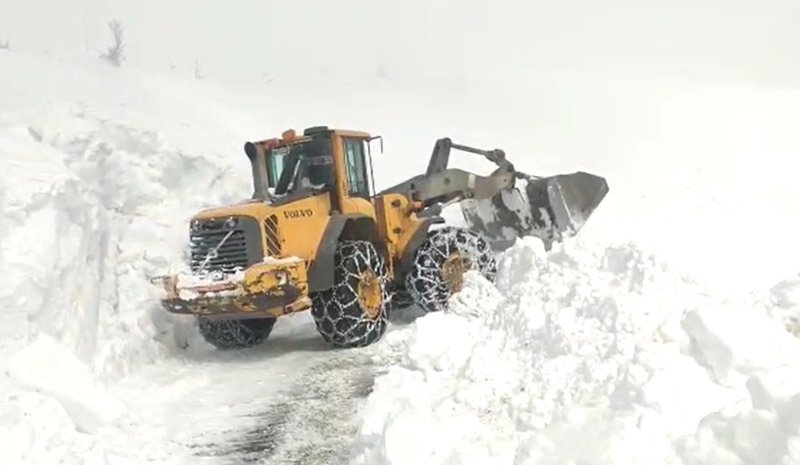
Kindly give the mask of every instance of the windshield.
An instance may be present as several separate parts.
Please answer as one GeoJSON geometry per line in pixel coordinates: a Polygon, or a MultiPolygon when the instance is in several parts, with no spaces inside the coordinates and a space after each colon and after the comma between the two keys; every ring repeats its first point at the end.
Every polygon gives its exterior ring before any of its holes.
{"type": "Polygon", "coordinates": [[[286,159],[289,153],[289,146],[285,146],[272,149],[268,154],[267,161],[268,159],[268,164],[267,168],[269,177],[268,181],[271,188],[274,188],[277,184],[284,167],[286,159]]]}
{"type": "Polygon", "coordinates": [[[302,191],[325,190],[333,185],[333,160],[330,150],[330,140],[327,134],[289,145],[274,148],[269,152],[267,165],[270,187],[274,189],[274,195],[280,196],[302,191]]]}

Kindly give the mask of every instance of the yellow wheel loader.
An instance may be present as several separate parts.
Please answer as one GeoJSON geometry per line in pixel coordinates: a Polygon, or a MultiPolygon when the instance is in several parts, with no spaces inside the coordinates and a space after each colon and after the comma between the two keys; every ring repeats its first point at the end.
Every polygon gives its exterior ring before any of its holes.
{"type": "Polygon", "coordinates": [[[582,172],[541,178],[517,172],[502,150],[483,150],[456,144],[446,137],[437,141],[425,173],[376,193],[372,173],[371,142],[384,139],[359,131],[331,129],[324,126],[305,129],[301,135],[290,129],[277,138],[245,143],[244,150],[251,163],[254,192],[250,199],[239,204],[199,212],[190,220],[188,272],[152,279],[162,291],[161,305],[170,312],[197,316],[202,337],[219,348],[242,348],[264,342],[279,316],[310,309],[322,338],[334,347],[358,347],[376,342],[386,330],[388,312],[401,302],[418,305],[427,312],[445,309],[450,296],[461,288],[463,273],[474,269],[491,281],[496,271],[494,254],[522,235],[538,235],[547,245],[576,233],[609,190],[604,178],[582,172]],[[487,176],[447,167],[452,148],[483,156],[499,167],[487,176]],[[446,225],[441,210],[452,203],[459,203],[465,225],[446,225]]]}

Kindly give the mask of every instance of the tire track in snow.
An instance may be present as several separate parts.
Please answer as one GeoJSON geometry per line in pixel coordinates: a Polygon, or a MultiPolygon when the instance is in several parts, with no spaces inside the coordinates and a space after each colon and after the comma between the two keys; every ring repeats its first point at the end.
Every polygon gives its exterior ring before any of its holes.
{"type": "Polygon", "coordinates": [[[227,431],[220,440],[192,444],[188,446],[198,458],[217,458],[219,464],[301,464],[305,465],[339,463],[346,463],[350,452],[350,446],[357,430],[356,418],[360,405],[371,391],[374,380],[373,369],[362,351],[345,351],[331,350],[320,354],[324,359],[310,367],[271,402],[242,415],[250,426],[239,430],[227,431]]]}
{"type": "Polygon", "coordinates": [[[317,464],[346,463],[350,452],[350,446],[357,431],[357,415],[360,406],[372,389],[374,375],[370,366],[362,364],[361,357],[339,354],[334,359],[315,367],[297,383],[293,392],[300,394],[293,396],[289,402],[291,409],[285,424],[286,434],[268,463],[283,464],[317,464]],[[294,433],[302,430],[301,434],[294,433]]]}

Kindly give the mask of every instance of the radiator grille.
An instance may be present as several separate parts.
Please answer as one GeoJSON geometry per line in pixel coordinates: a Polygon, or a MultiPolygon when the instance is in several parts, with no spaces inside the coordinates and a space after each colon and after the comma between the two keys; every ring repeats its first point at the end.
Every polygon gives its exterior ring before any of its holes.
{"type": "Polygon", "coordinates": [[[232,273],[247,267],[250,261],[248,255],[248,238],[244,228],[239,227],[240,221],[233,228],[223,220],[215,220],[201,220],[192,229],[190,234],[191,268],[193,272],[220,271],[224,273],[232,273]]]}
{"type": "Polygon", "coordinates": [[[265,231],[267,250],[270,256],[276,257],[281,254],[281,244],[278,229],[278,219],[276,215],[270,215],[265,222],[265,231]]]}

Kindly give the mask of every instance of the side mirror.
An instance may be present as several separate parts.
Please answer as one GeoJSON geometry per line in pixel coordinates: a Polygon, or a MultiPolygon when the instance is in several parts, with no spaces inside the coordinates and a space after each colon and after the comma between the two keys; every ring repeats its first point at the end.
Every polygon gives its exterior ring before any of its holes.
{"type": "Polygon", "coordinates": [[[377,139],[380,140],[380,150],[382,155],[384,150],[383,144],[383,140],[382,136],[374,136],[368,139],[368,148],[371,153],[371,142],[377,139]]]}

